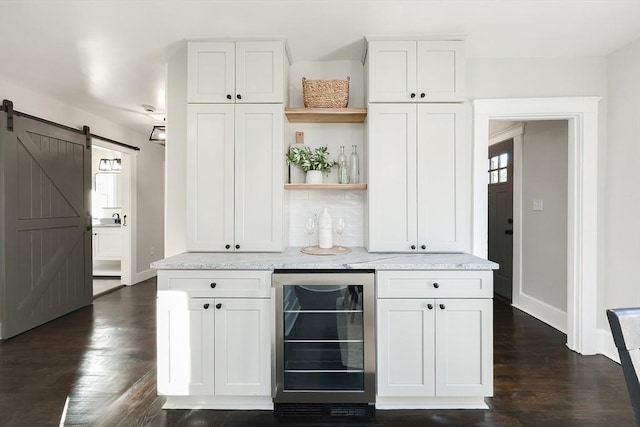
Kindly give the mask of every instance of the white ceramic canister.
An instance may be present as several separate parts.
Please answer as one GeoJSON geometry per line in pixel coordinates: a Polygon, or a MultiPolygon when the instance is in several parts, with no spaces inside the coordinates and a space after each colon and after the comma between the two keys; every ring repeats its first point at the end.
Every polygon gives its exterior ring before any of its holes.
{"type": "Polygon", "coordinates": [[[319,220],[318,234],[319,238],[319,248],[324,249],[328,249],[333,247],[333,233],[332,220],[327,208],[324,208],[323,212],[320,217],[319,220]]]}

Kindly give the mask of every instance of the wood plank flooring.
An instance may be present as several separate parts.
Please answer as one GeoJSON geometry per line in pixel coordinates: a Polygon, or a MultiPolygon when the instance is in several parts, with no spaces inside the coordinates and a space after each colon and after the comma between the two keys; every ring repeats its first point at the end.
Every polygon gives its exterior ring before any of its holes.
{"type": "Polygon", "coordinates": [[[602,356],[581,356],[566,349],[564,335],[523,313],[497,301],[495,305],[495,396],[487,400],[491,410],[377,411],[374,419],[364,422],[277,422],[270,411],[161,410],[164,398],[156,396],[155,299],[155,278],[138,285],[124,288],[97,298],[93,306],[82,309],[4,342],[0,343],[0,427],[59,426],[67,398],[68,402],[64,426],[236,426],[243,427],[284,425],[295,426],[346,425],[351,426],[398,426],[567,427],[634,426],[634,419],[620,366],[602,356]]]}

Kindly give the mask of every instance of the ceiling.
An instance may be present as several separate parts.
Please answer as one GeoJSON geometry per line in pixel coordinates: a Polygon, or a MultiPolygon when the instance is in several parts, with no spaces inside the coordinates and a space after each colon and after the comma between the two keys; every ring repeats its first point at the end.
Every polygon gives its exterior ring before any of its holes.
{"type": "Polygon", "coordinates": [[[640,37],[640,0],[368,0],[91,0],[0,0],[0,76],[147,134],[155,121],[144,114],[141,104],[151,104],[163,112],[166,62],[179,43],[185,39],[245,36],[282,36],[288,40],[293,61],[328,60],[361,60],[365,35],[408,36],[438,34],[461,34],[465,36],[467,58],[574,57],[606,55],[640,37]]]}

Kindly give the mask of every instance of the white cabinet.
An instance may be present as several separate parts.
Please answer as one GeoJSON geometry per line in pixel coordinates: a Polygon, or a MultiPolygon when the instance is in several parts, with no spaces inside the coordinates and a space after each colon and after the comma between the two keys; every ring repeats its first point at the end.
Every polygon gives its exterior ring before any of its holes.
{"type": "Polygon", "coordinates": [[[159,330],[158,345],[158,393],[168,395],[215,395],[238,396],[269,395],[271,391],[270,338],[270,299],[215,298],[192,298],[176,299],[169,296],[159,296],[158,301],[158,326],[159,330]]]}
{"type": "Polygon", "coordinates": [[[158,375],[158,393],[169,396],[170,405],[175,405],[175,396],[209,396],[208,404],[233,405],[233,401],[219,401],[227,396],[261,396],[270,401],[271,383],[271,300],[262,296],[268,293],[270,285],[270,273],[238,271],[209,273],[201,271],[160,271],[158,283],[157,315],[158,375]],[[235,298],[232,289],[233,285],[238,285],[240,289],[235,298]],[[252,291],[256,297],[246,297],[252,291]],[[205,292],[210,296],[202,297],[205,292]]]}
{"type": "Polygon", "coordinates": [[[226,105],[222,104],[189,104],[188,109],[187,158],[187,246],[189,251],[282,251],[283,147],[283,108],[281,104],[226,105]]]}
{"type": "Polygon", "coordinates": [[[378,395],[383,396],[492,396],[492,299],[378,299],[377,313],[378,343],[378,395]]]}
{"type": "Polygon", "coordinates": [[[464,186],[466,174],[463,151],[464,113],[464,104],[370,104],[368,115],[368,167],[369,173],[368,228],[368,240],[367,249],[372,252],[451,252],[468,250],[469,228],[466,213],[468,186],[464,186]]]}
{"type": "Polygon", "coordinates": [[[97,227],[93,226],[93,260],[98,261],[119,261],[122,257],[122,235],[120,227],[97,227]]]}
{"type": "Polygon", "coordinates": [[[463,102],[465,97],[464,56],[463,47],[465,42],[459,41],[369,41],[367,56],[369,81],[368,102],[463,102]]]}
{"type": "Polygon", "coordinates": [[[283,41],[231,41],[227,42],[188,42],[188,103],[284,103],[286,85],[285,60],[285,47],[283,41]]]}

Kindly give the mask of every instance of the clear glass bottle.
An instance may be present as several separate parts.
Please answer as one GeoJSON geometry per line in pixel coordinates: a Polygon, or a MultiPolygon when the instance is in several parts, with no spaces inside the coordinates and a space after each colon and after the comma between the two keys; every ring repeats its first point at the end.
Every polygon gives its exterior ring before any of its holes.
{"type": "Polygon", "coordinates": [[[338,184],[349,184],[349,170],[346,156],[344,153],[344,146],[340,146],[340,153],[338,157],[338,184]]]}
{"type": "Polygon", "coordinates": [[[352,152],[350,156],[349,167],[349,179],[350,183],[355,184],[359,182],[359,157],[357,151],[357,146],[352,144],[352,152]]]}

